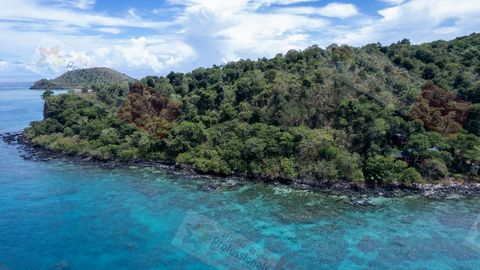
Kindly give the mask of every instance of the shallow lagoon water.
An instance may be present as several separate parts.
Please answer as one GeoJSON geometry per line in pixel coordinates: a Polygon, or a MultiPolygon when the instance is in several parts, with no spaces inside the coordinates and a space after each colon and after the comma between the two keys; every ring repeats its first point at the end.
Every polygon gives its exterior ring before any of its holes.
{"type": "MultiPolygon", "coordinates": [[[[206,263],[208,259],[193,256],[172,242],[188,213],[193,211],[217,223],[226,231],[238,234],[280,258],[277,269],[480,269],[480,238],[472,228],[480,212],[480,198],[465,198],[445,200],[431,200],[415,197],[389,199],[375,198],[377,207],[351,207],[336,196],[254,183],[231,187],[227,184],[213,191],[203,188],[210,181],[228,181],[208,178],[192,179],[157,168],[141,168],[137,167],[109,169],[91,164],[77,164],[62,160],[44,162],[24,160],[18,147],[0,142],[0,269],[204,269],[229,268],[227,264],[211,266],[206,263]]],[[[41,91],[27,90],[24,85],[0,85],[0,132],[19,131],[31,121],[41,119],[42,104],[41,91]]]]}

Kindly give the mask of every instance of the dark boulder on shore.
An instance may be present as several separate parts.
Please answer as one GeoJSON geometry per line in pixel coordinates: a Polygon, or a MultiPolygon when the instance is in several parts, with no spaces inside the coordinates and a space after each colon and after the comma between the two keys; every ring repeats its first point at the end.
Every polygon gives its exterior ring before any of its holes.
{"type": "Polygon", "coordinates": [[[23,152],[20,154],[25,160],[42,161],[46,161],[58,159],[81,163],[94,163],[104,168],[130,167],[133,165],[137,168],[154,166],[170,171],[175,175],[180,175],[191,180],[210,178],[211,182],[203,184],[203,190],[211,192],[224,187],[231,188],[237,186],[246,181],[259,181],[269,184],[287,185],[295,188],[311,190],[317,192],[325,192],[349,197],[345,202],[356,207],[371,207],[377,205],[368,198],[377,197],[397,197],[411,195],[419,195],[433,199],[454,198],[458,196],[480,195],[480,183],[468,183],[454,182],[439,184],[416,184],[412,187],[406,188],[399,186],[394,186],[387,188],[360,186],[347,182],[337,182],[333,183],[326,181],[319,180],[315,181],[309,180],[288,183],[274,182],[264,179],[250,179],[244,175],[224,177],[218,176],[211,176],[197,173],[191,166],[183,165],[168,164],[153,160],[134,160],[130,161],[110,160],[99,160],[88,157],[77,156],[50,150],[35,145],[25,138],[22,132],[15,132],[0,134],[0,138],[6,143],[10,145],[16,145],[23,152]]]}

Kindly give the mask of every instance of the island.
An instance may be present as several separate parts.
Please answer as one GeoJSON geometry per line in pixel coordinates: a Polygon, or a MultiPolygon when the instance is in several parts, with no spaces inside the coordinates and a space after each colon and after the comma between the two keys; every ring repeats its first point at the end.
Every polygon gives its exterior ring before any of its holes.
{"type": "MultiPolygon", "coordinates": [[[[145,160],[190,167],[199,173],[226,176],[236,175],[252,179],[316,186],[341,183],[354,187],[373,187],[414,188],[422,185],[453,184],[477,184],[480,156],[480,34],[473,34],[452,40],[413,45],[406,39],[390,45],[371,44],[358,48],[345,45],[332,45],[324,49],[314,45],[301,51],[292,50],[269,59],[241,60],[207,68],[199,68],[187,73],[172,72],[165,76],[151,76],[124,84],[105,84],[89,92],[54,95],[48,89],[43,96],[45,101],[44,120],[32,122],[23,134],[31,144],[60,153],[93,159],[126,161],[145,160]]],[[[37,82],[38,87],[70,86],[70,72],[52,81],[37,82]]],[[[105,69],[91,69],[85,83],[103,74],[105,69]]],[[[119,76],[127,81],[129,77],[119,76]]]]}
{"type": "Polygon", "coordinates": [[[90,68],[71,70],[52,80],[44,79],[37,81],[29,88],[32,89],[87,89],[95,86],[104,87],[105,85],[119,83],[127,83],[136,80],[124,74],[109,68],[103,67],[93,67],[95,68],[90,68]]]}

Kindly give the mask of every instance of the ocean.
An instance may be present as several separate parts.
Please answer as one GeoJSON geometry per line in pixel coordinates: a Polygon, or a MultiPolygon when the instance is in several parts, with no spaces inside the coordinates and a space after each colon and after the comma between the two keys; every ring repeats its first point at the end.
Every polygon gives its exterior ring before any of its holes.
{"type": "MultiPolygon", "coordinates": [[[[206,177],[193,178],[158,167],[138,167],[106,168],[93,163],[80,163],[67,160],[36,161],[23,159],[24,150],[0,140],[0,269],[22,270],[29,269],[265,269],[480,269],[480,199],[453,196],[440,200],[427,199],[417,196],[397,198],[370,198],[377,206],[361,207],[349,205],[342,196],[294,189],[284,186],[267,185],[253,182],[234,186],[231,180],[206,177]],[[213,181],[217,189],[205,188],[213,181]]],[[[4,84],[0,85],[0,133],[21,131],[31,121],[42,119],[42,91],[28,89],[28,84],[4,84]]]]}

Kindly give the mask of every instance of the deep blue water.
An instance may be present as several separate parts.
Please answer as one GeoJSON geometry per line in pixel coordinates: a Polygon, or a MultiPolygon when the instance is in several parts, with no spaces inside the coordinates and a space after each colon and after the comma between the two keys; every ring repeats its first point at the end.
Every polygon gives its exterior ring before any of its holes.
{"type": "MultiPolygon", "coordinates": [[[[65,161],[28,161],[21,158],[22,150],[0,141],[0,269],[242,269],[257,269],[229,252],[234,249],[246,252],[259,261],[267,257],[280,269],[480,269],[480,239],[473,228],[480,210],[479,198],[455,198],[443,200],[428,200],[416,197],[390,199],[374,198],[378,206],[367,208],[352,207],[333,196],[253,183],[230,188],[228,180],[208,179],[193,180],[158,169],[138,167],[107,169],[90,164],[76,164],[65,161]],[[210,181],[222,182],[224,186],[214,191],[208,191],[203,187],[210,181]],[[189,242],[182,234],[185,224],[193,226],[188,228],[189,242]],[[213,246],[221,240],[231,246],[213,246]],[[214,229],[209,224],[215,224],[214,229]]],[[[0,132],[19,131],[31,121],[42,118],[41,91],[27,90],[25,85],[4,85],[0,86],[0,132]]]]}

